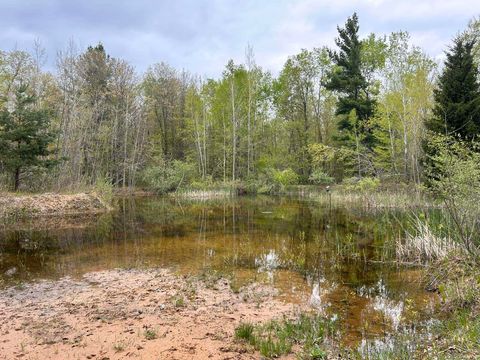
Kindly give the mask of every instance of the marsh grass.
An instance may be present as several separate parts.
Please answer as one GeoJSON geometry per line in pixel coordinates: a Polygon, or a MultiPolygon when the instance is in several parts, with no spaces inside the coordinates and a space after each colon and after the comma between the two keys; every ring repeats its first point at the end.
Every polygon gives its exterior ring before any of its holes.
{"type": "Polygon", "coordinates": [[[450,254],[456,252],[460,253],[464,252],[462,245],[452,239],[450,236],[438,234],[434,231],[428,221],[417,216],[413,216],[413,230],[407,231],[405,239],[397,239],[395,248],[397,260],[401,262],[409,261],[420,264],[429,263],[433,261],[444,259],[450,254]]]}
{"type": "Polygon", "coordinates": [[[326,358],[325,341],[334,335],[334,324],[333,322],[318,315],[302,314],[295,319],[284,318],[280,320],[273,320],[263,324],[253,325],[249,323],[243,323],[238,326],[235,331],[235,337],[253,346],[263,357],[270,358],[274,358],[291,353],[295,345],[300,348],[298,355],[300,359],[321,359],[326,358]]]}
{"type": "Polygon", "coordinates": [[[224,189],[219,189],[217,190],[182,190],[174,193],[170,193],[171,196],[179,198],[189,199],[202,200],[206,200],[218,198],[225,198],[234,196],[234,193],[232,191],[224,189]]]}
{"type": "Polygon", "coordinates": [[[418,193],[400,192],[381,190],[369,192],[356,192],[339,189],[337,190],[333,189],[330,193],[322,192],[317,194],[314,199],[324,204],[329,205],[330,202],[334,208],[335,207],[350,205],[356,205],[365,209],[374,210],[379,208],[400,209],[422,208],[439,207],[436,203],[425,196],[418,193]]]}

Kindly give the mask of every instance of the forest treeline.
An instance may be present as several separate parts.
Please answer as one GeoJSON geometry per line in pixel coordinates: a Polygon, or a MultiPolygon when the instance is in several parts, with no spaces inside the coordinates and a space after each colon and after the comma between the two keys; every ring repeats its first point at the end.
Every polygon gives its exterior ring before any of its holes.
{"type": "Polygon", "coordinates": [[[218,79],[207,79],[161,62],[153,65],[143,74],[138,74],[128,62],[111,56],[101,43],[81,51],[73,43],[58,53],[55,73],[44,71],[45,54],[40,45],[30,51],[0,51],[0,154],[1,180],[4,187],[37,190],[57,190],[106,181],[116,186],[146,186],[161,193],[183,186],[201,187],[219,183],[230,184],[242,183],[247,188],[269,191],[280,185],[340,182],[345,178],[378,177],[420,184],[427,175],[425,168],[429,155],[436,156],[438,140],[434,135],[461,137],[463,141],[474,140],[480,131],[480,97],[479,80],[480,46],[474,41],[480,34],[480,21],[474,18],[465,31],[456,36],[447,50],[445,63],[440,66],[421,49],[413,44],[407,32],[360,37],[358,17],[354,13],[338,31],[335,47],[306,49],[289,57],[277,77],[257,64],[252,47],[246,47],[244,63],[239,64],[229,61],[218,79]]]}

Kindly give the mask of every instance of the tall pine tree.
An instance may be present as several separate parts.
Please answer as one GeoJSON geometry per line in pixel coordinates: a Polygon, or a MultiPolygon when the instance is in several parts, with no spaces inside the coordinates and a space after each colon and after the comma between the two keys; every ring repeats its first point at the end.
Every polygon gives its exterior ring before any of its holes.
{"type": "Polygon", "coordinates": [[[332,60],[336,66],[330,76],[329,82],[326,84],[326,88],[339,93],[339,95],[336,114],[340,115],[339,128],[341,133],[340,140],[351,145],[358,143],[359,137],[364,146],[371,148],[374,142],[373,132],[368,127],[367,121],[373,114],[375,104],[375,100],[370,97],[369,90],[369,85],[362,72],[362,44],[358,36],[359,27],[357,14],[355,12],[352,17],[348,18],[344,28],[337,27],[339,36],[335,41],[339,49],[338,52],[329,52],[332,60]],[[351,121],[352,113],[356,114],[355,124],[351,121]]]}
{"type": "Polygon", "coordinates": [[[474,42],[470,40],[466,40],[460,36],[455,39],[450,51],[446,52],[447,57],[443,71],[439,79],[437,88],[434,92],[435,105],[433,111],[434,115],[427,125],[429,129],[435,132],[446,135],[459,135],[465,139],[471,139],[480,135],[480,87],[478,81],[478,69],[474,63],[473,52],[474,42]]]}
{"type": "Polygon", "coordinates": [[[13,176],[13,187],[15,191],[19,188],[22,172],[27,169],[35,166],[40,167],[47,167],[54,164],[53,160],[48,159],[49,152],[49,144],[54,140],[54,135],[49,130],[49,116],[46,111],[33,109],[32,106],[35,102],[35,98],[27,94],[27,86],[20,86],[16,93],[16,97],[13,111],[9,112],[6,108],[0,112],[0,167],[3,171],[10,172],[13,176]]]}

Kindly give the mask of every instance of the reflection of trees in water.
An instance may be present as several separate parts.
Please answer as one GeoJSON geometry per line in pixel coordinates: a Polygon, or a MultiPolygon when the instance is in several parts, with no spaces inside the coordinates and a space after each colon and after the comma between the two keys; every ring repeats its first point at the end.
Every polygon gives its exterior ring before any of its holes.
{"type": "Polygon", "coordinates": [[[215,199],[204,201],[181,200],[172,198],[126,198],[118,198],[118,210],[97,218],[85,227],[53,229],[43,231],[7,232],[0,236],[0,243],[4,252],[21,253],[38,266],[31,273],[32,277],[42,266],[50,267],[43,272],[50,271],[54,273],[75,271],[75,267],[84,268],[83,264],[96,264],[107,267],[109,263],[132,265],[144,262],[154,265],[180,264],[186,261],[202,266],[257,268],[256,260],[273,253],[277,258],[277,268],[293,270],[307,276],[328,277],[336,281],[355,284],[367,281],[377,281],[377,269],[365,265],[364,260],[375,257],[375,251],[369,244],[381,241],[384,231],[378,214],[371,215],[348,209],[329,209],[312,202],[304,202],[290,199],[267,197],[229,199],[215,199]],[[38,244],[28,250],[25,241],[19,240],[22,236],[38,244]]]}

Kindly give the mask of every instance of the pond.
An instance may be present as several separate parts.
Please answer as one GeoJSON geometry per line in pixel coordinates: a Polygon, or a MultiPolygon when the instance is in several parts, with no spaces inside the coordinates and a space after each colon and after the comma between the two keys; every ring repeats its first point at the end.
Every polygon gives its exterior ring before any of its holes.
{"type": "Polygon", "coordinates": [[[234,199],[215,199],[200,201],[159,197],[140,197],[136,198],[118,198],[118,210],[101,216],[55,220],[51,219],[38,220],[32,223],[15,224],[0,231],[0,284],[7,286],[25,281],[67,276],[78,277],[87,272],[115,268],[168,267],[181,274],[196,274],[207,271],[217,271],[232,279],[234,285],[239,287],[252,281],[265,282],[279,289],[279,299],[296,304],[308,304],[325,315],[339,320],[343,343],[360,348],[370,341],[386,341],[390,334],[405,328],[414,329],[419,326],[428,326],[427,320],[435,309],[436,296],[424,290],[420,283],[421,269],[413,267],[403,267],[393,264],[390,244],[405,233],[401,224],[409,214],[396,211],[378,209],[367,211],[360,206],[339,207],[331,208],[328,204],[297,197],[241,197],[234,199]]]}

